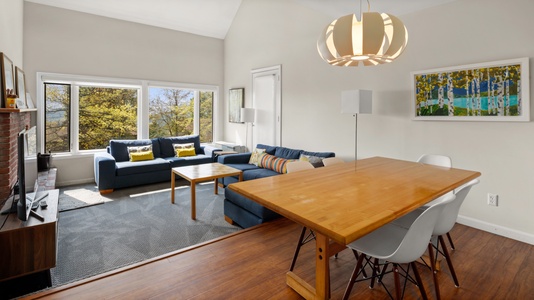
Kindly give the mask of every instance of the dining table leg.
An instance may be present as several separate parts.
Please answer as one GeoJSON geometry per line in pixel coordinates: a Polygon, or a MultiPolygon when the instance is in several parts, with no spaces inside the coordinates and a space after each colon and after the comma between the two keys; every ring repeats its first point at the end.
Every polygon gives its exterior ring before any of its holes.
{"type": "Polygon", "coordinates": [[[329,263],[329,238],[321,234],[316,232],[316,299],[329,299],[330,288],[329,263]]]}
{"type": "Polygon", "coordinates": [[[292,271],[288,271],[286,274],[286,283],[294,290],[304,298],[310,300],[319,299],[321,300],[330,298],[329,258],[330,254],[329,247],[330,247],[329,238],[316,232],[316,277],[315,288],[292,271]]]}

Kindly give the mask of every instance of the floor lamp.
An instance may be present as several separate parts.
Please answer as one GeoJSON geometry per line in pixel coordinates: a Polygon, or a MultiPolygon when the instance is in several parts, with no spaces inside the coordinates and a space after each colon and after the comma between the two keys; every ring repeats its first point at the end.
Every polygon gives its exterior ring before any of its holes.
{"type": "Polygon", "coordinates": [[[355,118],[355,160],[357,160],[357,114],[372,114],[372,90],[351,90],[349,91],[342,91],[342,104],[341,102],[342,113],[353,114],[355,118]]]}
{"type": "Polygon", "coordinates": [[[255,119],[255,109],[251,108],[241,108],[241,122],[243,122],[247,124],[246,133],[246,142],[245,147],[249,149],[249,150],[252,148],[248,148],[248,130],[249,132],[248,124],[250,123],[254,123],[255,119]]]}

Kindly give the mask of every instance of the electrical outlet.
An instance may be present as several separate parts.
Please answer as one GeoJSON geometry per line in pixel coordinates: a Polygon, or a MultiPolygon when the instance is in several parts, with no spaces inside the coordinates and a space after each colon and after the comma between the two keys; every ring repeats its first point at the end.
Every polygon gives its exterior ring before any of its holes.
{"type": "Polygon", "coordinates": [[[496,194],[488,193],[487,202],[488,205],[493,206],[498,206],[498,195],[496,194]]]}

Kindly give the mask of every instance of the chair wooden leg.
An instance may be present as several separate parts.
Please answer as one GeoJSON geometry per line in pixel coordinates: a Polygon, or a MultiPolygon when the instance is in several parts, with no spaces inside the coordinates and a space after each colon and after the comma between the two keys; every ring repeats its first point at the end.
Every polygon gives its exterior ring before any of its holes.
{"type": "Polygon", "coordinates": [[[443,249],[443,253],[447,262],[448,266],[454,281],[456,287],[459,287],[459,282],[456,275],[450,256],[445,244],[444,240],[442,236],[439,236],[438,238],[441,245],[443,249]]]}
{"type": "Polygon", "coordinates": [[[424,286],[419,273],[415,262],[412,262],[410,263],[414,273],[422,298],[426,300],[428,299],[424,286]]]}
{"type": "Polygon", "coordinates": [[[359,271],[360,268],[362,268],[363,260],[365,256],[363,253],[361,253],[358,258],[358,260],[355,268],[347,286],[343,297],[343,300],[347,300],[349,297],[354,284],[357,278],[359,271]]]}
{"type": "Polygon", "coordinates": [[[299,238],[298,243],[295,250],[294,255],[289,271],[293,271],[300,249],[303,244],[303,240],[307,229],[306,227],[303,227],[299,238]]]}
{"type": "Polygon", "coordinates": [[[437,275],[437,273],[435,261],[434,251],[433,247],[434,247],[432,243],[429,243],[428,246],[429,255],[431,268],[434,284],[435,287],[436,299],[440,300],[440,293],[437,275]]]}
{"type": "Polygon", "coordinates": [[[451,250],[455,250],[455,247],[449,232],[448,231],[447,236],[448,240],[451,246],[451,250]]]}

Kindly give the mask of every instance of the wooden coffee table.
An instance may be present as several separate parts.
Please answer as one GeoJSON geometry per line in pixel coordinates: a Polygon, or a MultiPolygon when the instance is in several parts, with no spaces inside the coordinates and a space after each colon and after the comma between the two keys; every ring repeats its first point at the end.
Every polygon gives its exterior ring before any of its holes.
{"type": "Polygon", "coordinates": [[[191,217],[194,221],[196,218],[196,183],[215,180],[214,187],[214,193],[218,195],[218,179],[225,177],[239,175],[239,181],[243,180],[242,171],[219,163],[210,163],[208,164],[204,164],[180,167],[172,168],[171,175],[171,203],[174,204],[175,200],[175,176],[177,175],[189,181],[191,186],[191,217]]]}

